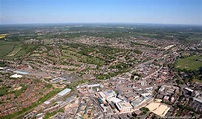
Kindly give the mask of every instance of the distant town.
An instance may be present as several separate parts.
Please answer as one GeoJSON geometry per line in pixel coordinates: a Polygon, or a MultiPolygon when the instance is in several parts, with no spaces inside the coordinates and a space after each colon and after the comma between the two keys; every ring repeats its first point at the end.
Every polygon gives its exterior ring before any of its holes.
{"type": "Polygon", "coordinates": [[[202,32],[200,26],[176,26],[152,25],[108,24],[47,24],[43,25],[2,25],[0,31],[0,118],[29,119],[132,119],[147,119],[170,118],[194,118],[198,119],[202,118],[202,32]]]}

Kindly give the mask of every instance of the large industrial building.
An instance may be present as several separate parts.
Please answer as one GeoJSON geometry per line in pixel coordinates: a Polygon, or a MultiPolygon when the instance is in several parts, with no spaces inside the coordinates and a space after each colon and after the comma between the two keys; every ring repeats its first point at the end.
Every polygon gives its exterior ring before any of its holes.
{"type": "Polygon", "coordinates": [[[65,95],[70,93],[71,89],[67,88],[57,94],[57,96],[61,97],[65,95]]]}

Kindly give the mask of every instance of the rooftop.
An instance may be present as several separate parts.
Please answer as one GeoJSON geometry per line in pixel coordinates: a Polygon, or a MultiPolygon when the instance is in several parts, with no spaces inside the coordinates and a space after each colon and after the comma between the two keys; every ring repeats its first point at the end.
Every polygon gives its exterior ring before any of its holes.
{"type": "Polygon", "coordinates": [[[67,88],[57,94],[59,96],[63,96],[70,92],[72,90],[68,88],[67,88]]]}
{"type": "Polygon", "coordinates": [[[117,103],[118,108],[121,108],[119,109],[124,108],[132,108],[131,104],[127,102],[123,101],[117,103]]]}
{"type": "Polygon", "coordinates": [[[123,101],[121,99],[114,97],[112,97],[107,100],[110,102],[112,102],[117,103],[123,101]]]}
{"type": "Polygon", "coordinates": [[[10,76],[12,78],[21,78],[23,76],[21,75],[15,74],[10,76]]]}

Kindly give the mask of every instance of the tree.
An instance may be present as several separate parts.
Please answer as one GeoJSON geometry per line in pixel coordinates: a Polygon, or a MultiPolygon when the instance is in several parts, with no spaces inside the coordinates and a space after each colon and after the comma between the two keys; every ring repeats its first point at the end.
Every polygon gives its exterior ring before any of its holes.
{"type": "Polygon", "coordinates": [[[132,112],[132,116],[135,117],[138,115],[134,112],[132,112]]]}
{"type": "Polygon", "coordinates": [[[146,107],[143,107],[139,109],[141,110],[143,114],[145,114],[150,110],[146,107]]]}

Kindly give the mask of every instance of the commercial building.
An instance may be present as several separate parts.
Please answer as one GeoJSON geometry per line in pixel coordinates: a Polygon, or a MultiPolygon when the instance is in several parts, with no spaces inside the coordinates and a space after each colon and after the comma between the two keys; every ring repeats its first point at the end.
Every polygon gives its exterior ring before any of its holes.
{"type": "Polygon", "coordinates": [[[115,91],[111,90],[108,91],[100,92],[99,91],[100,98],[104,100],[108,100],[109,98],[116,97],[116,95],[115,91]]]}
{"type": "Polygon", "coordinates": [[[70,93],[71,89],[67,88],[57,94],[57,96],[61,97],[65,95],[70,93]]]}
{"type": "Polygon", "coordinates": [[[119,111],[122,112],[130,112],[132,108],[131,104],[127,102],[123,101],[116,103],[116,105],[119,111]]]}
{"type": "Polygon", "coordinates": [[[17,70],[13,72],[16,73],[24,75],[28,74],[30,73],[23,71],[17,70]]]}
{"type": "Polygon", "coordinates": [[[77,86],[79,89],[79,87],[82,88],[86,87],[90,88],[99,87],[103,87],[103,85],[101,84],[90,84],[92,85],[87,85],[77,86]]]}
{"type": "Polygon", "coordinates": [[[106,100],[110,103],[111,103],[111,102],[115,104],[122,101],[121,99],[114,97],[112,97],[106,100]]]}
{"type": "Polygon", "coordinates": [[[10,78],[22,78],[22,75],[14,74],[15,75],[11,75],[10,78]]]}

